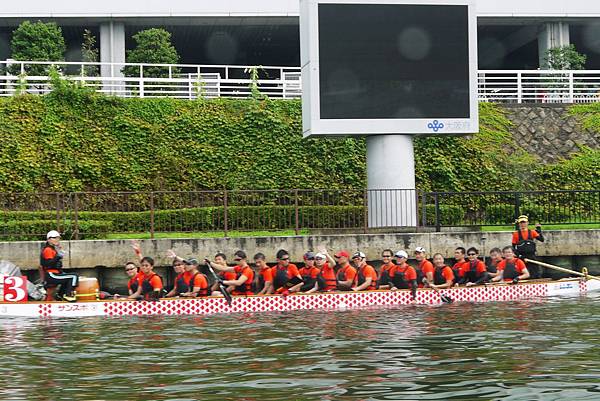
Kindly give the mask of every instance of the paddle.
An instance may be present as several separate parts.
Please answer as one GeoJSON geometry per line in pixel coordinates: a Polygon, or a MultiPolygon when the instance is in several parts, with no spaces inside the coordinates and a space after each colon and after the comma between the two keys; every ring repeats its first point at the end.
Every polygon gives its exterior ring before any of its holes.
{"type": "Polygon", "coordinates": [[[224,284],[223,285],[223,280],[215,273],[210,263],[210,260],[206,259],[205,260],[209,270],[213,276],[217,281],[219,284],[219,288],[229,306],[233,305],[232,304],[232,297],[230,293],[227,290],[224,284]]]}
{"type": "Polygon", "coordinates": [[[582,277],[600,280],[600,277],[595,276],[583,273],[573,270],[564,268],[549,264],[525,258],[524,261],[527,263],[532,263],[537,264],[541,266],[553,269],[559,271],[582,277]]]}
{"type": "MultiPolygon", "coordinates": [[[[437,288],[430,285],[430,288],[440,295],[440,298],[443,303],[447,303],[449,304],[453,302],[453,299],[450,297],[441,292],[441,290],[437,288]]],[[[425,278],[423,278],[422,282],[425,284],[429,284],[428,280],[425,278]]]]}

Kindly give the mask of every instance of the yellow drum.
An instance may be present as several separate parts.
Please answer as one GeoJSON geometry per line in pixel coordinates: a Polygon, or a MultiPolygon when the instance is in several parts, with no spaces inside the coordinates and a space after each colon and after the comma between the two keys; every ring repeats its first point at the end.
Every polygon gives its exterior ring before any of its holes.
{"type": "Polygon", "coordinates": [[[77,301],[91,301],[99,299],[99,286],[97,278],[80,277],[78,286],[76,288],[76,295],[77,301]]]}

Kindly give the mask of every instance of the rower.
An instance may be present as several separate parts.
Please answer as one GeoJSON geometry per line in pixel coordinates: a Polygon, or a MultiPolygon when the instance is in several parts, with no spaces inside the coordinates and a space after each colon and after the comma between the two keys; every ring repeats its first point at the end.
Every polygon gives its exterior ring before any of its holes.
{"type": "MultiPolygon", "coordinates": [[[[139,279],[142,274],[140,273],[138,268],[134,262],[127,262],[124,267],[125,272],[129,278],[127,283],[128,293],[127,299],[133,299],[132,295],[137,292],[139,285],[139,279]]],[[[117,299],[121,297],[119,294],[114,294],[114,298],[117,299]]]]}
{"type": "Polygon", "coordinates": [[[153,271],[154,265],[154,259],[150,257],[146,256],[141,259],[140,269],[143,274],[140,278],[138,291],[144,300],[157,300],[161,297],[161,293],[163,289],[163,283],[161,277],[153,271]]]}
{"type": "Polygon", "coordinates": [[[495,247],[490,250],[489,255],[489,263],[487,266],[487,270],[491,277],[493,277],[497,276],[497,266],[499,262],[503,260],[502,256],[502,252],[500,248],[496,247],[495,247]]]}
{"type": "Polygon", "coordinates": [[[375,270],[371,265],[367,264],[366,255],[362,252],[358,251],[352,256],[352,260],[357,270],[356,279],[354,280],[355,286],[351,289],[354,291],[375,290],[377,283],[377,274],[375,270]]]}
{"type": "Polygon", "coordinates": [[[46,234],[47,240],[40,253],[40,264],[39,269],[40,273],[40,277],[45,283],[45,288],[60,286],[58,297],[69,302],[76,302],[76,296],[74,291],[78,284],[79,278],[77,274],[73,273],[64,273],[63,268],[63,263],[64,251],[60,243],[60,232],[52,230],[46,234]]]}
{"type": "Polygon", "coordinates": [[[379,289],[391,289],[390,278],[390,274],[389,276],[390,271],[395,265],[393,262],[393,251],[389,249],[385,249],[381,255],[383,263],[381,267],[379,272],[377,285],[379,289]]]}
{"type": "MultiPolygon", "coordinates": [[[[518,229],[512,234],[512,244],[515,255],[522,260],[525,259],[535,260],[536,254],[536,240],[544,243],[544,239],[540,224],[537,224],[535,230],[529,230],[528,225],[528,216],[522,215],[517,218],[518,229]]],[[[526,264],[532,279],[536,279],[541,278],[541,270],[540,266],[534,263],[526,264]]]]}
{"type": "Polygon", "coordinates": [[[247,256],[245,252],[241,250],[237,250],[234,255],[234,260],[236,264],[233,268],[236,278],[233,280],[224,280],[222,285],[228,286],[228,290],[234,295],[253,295],[252,284],[254,280],[254,272],[247,262],[247,256]]]}
{"type": "Polygon", "coordinates": [[[529,272],[524,262],[516,257],[511,246],[507,246],[502,249],[504,260],[498,263],[497,268],[499,274],[491,280],[495,282],[501,281],[510,282],[516,284],[521,280],[528,279],[530,276],[529,272]]]}
{"type": "Polygon", "coordinates": [[[281,248],[276,254],[277,264],[272,269],[274,292],[286,295],[291,291],[297,291],[302,286],[303,282],[302,278],[296,265],[290,262],[290,257],[288,252],[281,248]]]}
{"type": "Polygon", "coordinates": [[[436,289],[440,289],[449,288],[453,286],[455,278],[453,273],[452,268],[446,265],[443,255],[440,253],[436,253],[433,257],[433,264],[435,269],[434,274],[434,282],[428,282],[428,286],[436,289]]]}
{"type": "Polygon", "coordinates": [[[433,281],[433,276],[434,268],[432,263],[426,259],[426,249],[423,247],[416,247],[415,250],[415,258],[418,263],[418,268],[416,269],[417,275],[417,282],[419,287],[423,287],[423,278],[426,278],[429,282],[433,281]]]}
{"type": "Polygon", "coordinates": [[[468,260],[464,263],[461,271],[460,272],[461,275],[458,280],[458,284],[464,284],[467,286],[480,285],[490,280],[490,276],[483,261],[478,258],[478,250],[474,247],[472,247],[467,250],[467,256],[468,260]]]}
{"type": "Polygon", "coordinates": [[[179,293],[179,296],[184,297],[197,297],[210,295],[210,290],[207,277],[198,270],[199,263],[197,259],[191,258],[183,261],[185,271],[183,275],[185,282],[185,291],[179,293]]]}
{"type": "Polygon", "coordinates": [[[416,292],[418,287],[417,278],[417,273],[415,269],[407,263],[408,255],[403,249],[395,253],[396,263],[389,273],[390,279],[391,290],[406,289],[411,289],[411,295],[413,301],[416,297],[416,292]]]}
{"type": "Polygon", "coordinates": [[[180,258],[173,254],[174,259],[172,265],[173,269],[175,273],[175,279],[173,288],[166,295],[167,298],[176,297],[183,293],[188,292],[189,288],[188,287],[187,280],[185,276],[185,265],[184,261],[180,258]]]}
{"type": "Polygon", "coordinates": [[[458,285],[458,279],[463,276],[461,272],[464,267],[464,265],[468,263],[465,259],[466,249],[463,247],[457,247],[454,252],[455,263],[452,267],[453,272],[455,279],[455,285],[458,285]]]}
{"type": "Polygon", "coordinates": [[[336,276],[337,282],[337,290],[347,291],[351,289],[355,279],[356,274],[356,270],[350,265],[350,254],[345,250],[337,252],[334,256],[337,261],[338,268],[336,276]]]}
{"type": "Polygon", "coordinates": [[[315,256],[315,263],[316,267],[320,269],[320,273],[317,279],[318,285],[318,291],[326,292],[330,291],[334,291],[337,289],[337,285],[336,274],[334,268],[336,264],[335,260],[331,256],[328,252],[326,248],[322,247],[319,251],[315,256]]]}
{"type": "MultiPolygon", "coordinates": [[[[226,255],[222,252],[218,252],[214,257],[214,261],[208,261],[213,269],[217,271],[219,276],[220,276],[221,280],[236,280],[236,275],[233,268],[229,269],[226,259],[226,255]]],[[[218,281],[215,281],[211,288],[211,293],[215,294],[220,292],[219,283],[218,281]]]]}
{"type": "Polygon", "coordinates": [[[270,266],[266,263],[266,258],[264,254],[259,252],[253,256],[255,265],[258,269],[257,291],[257,295],[265,295],[273,293],[273,281],[272,270],[270,266]]]}
{"type": "Polygon", "coordinates": [[[299,270],[299,274],[300,274],[304,283],[298,290],[300,292],[308,292],[312,293],[317,291],[319,287],[317,281],[317,279],[320,273],[320,269],[316,267],[315,262],[315,254],[310,251],[303,254],[304,266],[299,270]]]}

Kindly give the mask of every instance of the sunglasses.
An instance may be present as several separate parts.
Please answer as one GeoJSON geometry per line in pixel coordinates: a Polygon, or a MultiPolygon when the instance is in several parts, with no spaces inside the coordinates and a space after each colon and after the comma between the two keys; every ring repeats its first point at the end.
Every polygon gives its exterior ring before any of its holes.
{"type": "Polygon", "coordinates": [[[284,258],[279,259],[282,261],[286,261],[291,259],[288,257],[284,258]]]}
{"type": "Polygon", "coordinates": [[[382,258],[390,258],[393,256],[391,255],[382,255],[382,258]]]}
{"type": "Polygon", "coordinates": [[[324,258],[315,258],[315,260],[324,260],[324,258]]]}
{"type": "Polygon", "coordinates": [[[466,255],[471,256],[476,256],[476,254],[474,253],[469,253],[466,255]]]}
{"type": "Polygon", "coordinates": [[[234,258],[234,261],[238,262],[236,261],[240,261],[243,259],[239,258],[234,258]]]}

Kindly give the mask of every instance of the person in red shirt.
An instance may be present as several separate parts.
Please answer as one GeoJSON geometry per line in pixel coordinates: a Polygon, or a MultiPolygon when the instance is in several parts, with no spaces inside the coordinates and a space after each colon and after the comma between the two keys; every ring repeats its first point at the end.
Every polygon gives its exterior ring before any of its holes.
{"type": "Polygon", "coordinates": [[[304,283],[298,290],[300,292],[314,292],[318,290],[318,284],[317,280],[320,273],[320,269],[315,266],[315,254],[310,251],[303,254],[304,263],[305,265],[299,271],[304,283]]]}
{"type": "Polygon", "coordinates": [[[393,251],[389,249],[385,249],[382,253],[381,257],[383,262],[379,272],[377,284],[377,288],[382,289],[382,290],[391,288],[390,279],[389,275],[390,271],[395,265],[392,259],[393,257],[393,251]]]}
{"type": "MultiPolygon", "coordinates": [[[[226,260],[226,256],[224,253],[218,252],[215,256],[213,261],[210,261],[210,266],[215,270],[222,280],[236,280],[236,275],[234,269],[229,267],[226,260]]],[[[211,288],[211,293],[216,294],[220,293],[219,282],[215,280],[211,288]]],[[[208,263],[209,261],[205,262],[208,263]]]]}
{"type": "Polygon", "coordinates": [[[290,262],[290,257],[288,251],[281,249],[276,253],[277,265],[272,268],[274,292],[286,295],[291,291],[295,291],[301,287],[303,283],[302,277],[296,265],[290,262]]]}
{"type": "Polygon", "coordinates": [[[259,252],[260,253],[255,254],[253,258],[258,272],[257,277],[258,277],[256,289],[257,289],[257,295],[265,295],[273,293],[273,280],[272,269],[266,262],[266,258],[264,254],[259,252]]]}
{"type": "Polygon", "coordinates": [[[460,272],[461,276],[459,278],[459,284],[464,284],[467,286],[479,285],[491,280],[485,265],[478,257],[478,250],[474,247],[472,247],[467,250],[467,256],[468,260],[464,263],[460,272]]]}
{"type": "MultiPolygon", "coordinates": [[[[544,243],[544,239],[540,224],[537,224],[535,230],[529,230],[528,216],[524,215],[520,215],[516,222],[518,226],[517,230],[512,234],[512,244],[515,255],[521,260],[526,259],[536,260],[536,240],[544,243]]],[[[526,264],[532,279],[542,278],[541,267],[533,263],[526,264]]]]}
{"type": "Polygon", "coordinates": [[[496,277],[498,273],[497,272],[497,264],[503,260],[502,256],[502,252],[500,248],[495,247],[490,250],[489,255],[489,263],[487,267],[488,275],[489,273],[491,277],[496,277]]]}
{"type": "Polygon", "coordinates": [[[464,247],[457,247],[454,252],[455,263],[452,267],[453,272],[455,279],[455,285],[458,285],[458,281],[461,276],[462,278],[462,270],[467,262],[465,258],[466,251],[464,247]]]}
{"type": "Polygon", "coordinates": [[[413,301],[416,297],[416,292],[418,287],[417,278],[417,273],[415,269],[407,263],[408,257],[407,252],[401,250],[395,253],[396,259],[396,265],[391,269],[389,274],[390,276],[391,290],[406,289],[410,289],[413,301]]]}
{"type": "MultiPolygon", "coordinates": [[[[320,273],[318,277],[317,276],[318,291],[333,291],[337,289],[337,283],[335,269],[334,271],[335,262],[331,256],[328,253],[326,249],[321,249],[320,252],[315,255],[315,264],[318,269],[319,267],[320,273]]],[[[315,292],[310,290],[307,292],[315,292]]]]}
{"type": "Polygon", "coordinates": [[[254,279],[254,272],[247,263],[247,257],[245,252],[239,249],[234,255],[234,260],[236,264],[233,269],[237,279],[223,281],[223,285],[228,286],[228,290],[234,295],[253,295],[252,286],[254,279]]]}
{"type": "Polygon", "coordinates": [[[423,287],[423,278],[426,278],[429,282],[433,281],[433,276],[434,268],[432,263],[426,259],[426,249],[423,247],[417,247],[415,250],[415,259],[417,260],[418,266],[416,270],[417,272],[417,282],[419,287],[423,287]]]}
{"type": "Polygon", "coordinates": [[[453,286],[455,279],[454,274],[452,270],[449,266],[445,265],[445,261],[443,255],[439,253],[435,253],[433,257],[433,262],[435,270],[434,273],[434,282],[428,282],[429,287],[440,289],[449,288],[453,286]]]}
{"type": "Polygon", "coordinates": [[[528,269],[523,261],[515,257],[515,255],[512,246],[507,246],[502,249],[504,260],[497,264],[498,275],[491,280],[495,282],[504,280],[506,282],[511,282],[515,284],[521,280],[528,279],[530,276],[528,269]]]}
{"type": "Polygon", "coordinates": [[[163,283],[161,277],[153,271],[154,261],[151,257],[146,256],[141,259],[140,270],[142,274],[139,280],[138,294],[137,292],[136,297],[140,296],[145,300],[157,300],[161,297],[161,293],[163,289],[163,283]]]}
{"type": "Polygon", "coordinates": [[[348,252],[344,250],[338,252],[333,256],[337,259],[337,263],[339,267],[336,274],[337,286],[337,290],[347,291],[351,289],[355,280],[356,271],[350,264],[350,256],[348,252]]]}
{"type": "Polygon", "coordinates": [[[172,289],[166,294],[166,298],[176,297],[185,292],[188,292],[188,286],[185,276],[184,278],[185,270],[185,265],[184,261],[180,258],[173,256],[174,258],[172,265],[175,275],[174,285],[172,289]]]}
{"type": "Polygon", "coordinates": [[[377,283],[377,274],[375,270],[371,265],[367,264],[366,257],[364,253],[359,251],[352,256],[352,260],[357,269],[357,274],[356,274],[352,289],[354,291],[375,290],[377,283]]]}
{"type": "Polygon", "coordinates": [[[198,267],[199,263],[197,259],[192,259],[184,260],[184,267],[185,271],[183,275],[185,282],[185,292],[178,294],[182,297],[193,297],[206,296],[210,295],[210,289],[207,277],[198,271],[198,267]]]}

